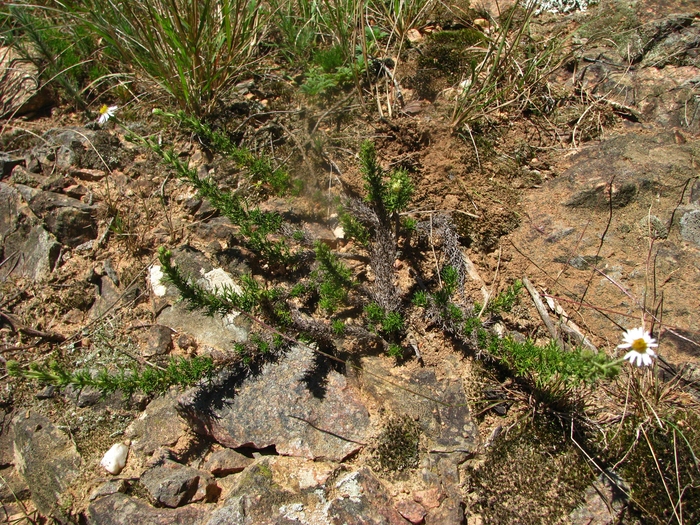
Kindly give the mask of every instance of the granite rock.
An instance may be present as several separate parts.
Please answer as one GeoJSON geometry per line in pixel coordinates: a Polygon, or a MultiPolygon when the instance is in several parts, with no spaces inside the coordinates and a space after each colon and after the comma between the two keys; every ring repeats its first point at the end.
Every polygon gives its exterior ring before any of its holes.
{"type": "Polygon", "coordinates": [[[161,464],[156,466],[143,473],[140,480],[142,485],[148,492],[155,503],[159,506],[174,508],[190,503],[202,501],[210,502],[218,498],[219,490],[211,474],[170,460],[166,460],[161,464]]]}
{"type": "Polygon", "coordinates": [[[274,446],[279,454],[337,461],[341,461],[359,450],[369,440],[369,416],[356,391],[342,375],[330,369],[323,378],[316,368],[317,354],[307,347],[295,346],[277,362],[266,364],[259,375],[244,380],[234,371],[224,373],[210,384],[202,386],[187,393],[180,399],[180,411],[193,425],[196,431],[209,435],[226,447],[235,448],[245,446],[261,449],[274,446]],[[316,388],[320,380],[323,384],[321,389],[316,388]]]}
{"type": "Polygon", "coordinates": [[[16,467],[30,488],[32,501],[44,516],[50,516],[61,523],[68,522],[68,517],[64,509],[69,487],[79,477],[82,466],[82,460],[69,436],[59,429],[47,417],[31,412],[17,415],[13,422],[15,461],[16,467]]]}

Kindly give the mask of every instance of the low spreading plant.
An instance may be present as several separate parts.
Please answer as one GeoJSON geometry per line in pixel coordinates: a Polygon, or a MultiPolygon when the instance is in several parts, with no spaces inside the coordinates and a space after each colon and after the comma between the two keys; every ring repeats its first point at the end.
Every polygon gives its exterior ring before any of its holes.
{"type": "Polygon", "coordinates": [[[17,361],[7,361],[7,372],[12,376],[36,381],[42,384],[54,385],[58,387],[73,386],[81,389],[89,386],[95,388],[104,394],[120,391],[127,397],[136,392],[141,392],[145,394],[161,394],[165,392],[172,386],[189,387],[204,379],[210,377],[214,369],[213,361],[205,357],[171,359],[166,368],[155,367],[127,370],[123,369],[115,373],[104,369],[96,374],[86,370],[68,370],[62,365],[55,361],[50,361],[46,367],[34,363],[26,370],[21,368],[17,361]]]}
{"type": "Polygon", "coordinates": [[[265,313],[269,314],[275,311],[274,304],[281,297],[281,292],[275,288],[268,289],[262,286],[251,276],[241,276],[240,281],[240,292],[229,286],[217,287],[215,291],[211,291],[192,281],[187,275],[183,275],[179,268],[172,262],[172,253],[162,247],[159,251],[159,260],[164,277],[177,288],[183,298],[192,309],[201,309],[212,315],[217,313],[224,315],[236,311],[251,314],[265,313]]]}
{"type": "MultiPolygon", "coordinates": [[[[377,158],[375,145],[369,141],[364,141],[361,146],[359,154],[360,162],[360,168],[364,183],[366,194],[365,201],[370,205],[376,216],[380,225],[379,230],[384,229],[393,234],[397,240],[400,230],[400,213],[406,209],[411,200],[415,188],[409,174],[403,169],[392,170],[389,174],[381,167],[377,158]],[[393,233],[388,229],[393,225],[393,233]]],[[[362,223],[361,214],[355,213],[355,219],[362,223]]]]}
{"type": "Polygon", "coordinates": [[[271,158],[261,154],[255,154],[247,148],[235,144],[227,134],[219,130],[215,130],[198,118],[181,111],[171,113],[158,109],[154,109],[153,114],[164,118],[176,123],[186,131],[193,133],[199,138],[206,147],[235,161],[239,167],[245,169],[250,178],[251,182],[255,182],[268,184],[276,195],[283,195],[289,192],[294,186],[289,173],[283,166],[275,166],[271,158]]]}
{"type": "Polygon", "coordinates": [[[405,325],[405,318],[397,311],[386,311],[376,303],[372,302],[365,307],[364,312],[367,318],[369,330],[374,333],[381,335],[382,339],[389,342],[386,346],[386,351],[387,355],[397,358],[403,357],[403,350],[399,342],[404,335],[405,325]]]}
{"type": "Polygon", "coordinates": [[[264,212],[256,208],[250,208],[245,199],[233,193],[221,190],[216,183],[209,179],[201,178],[195,170],[187,167],[174,151],[163,148],[159,143],[152,139],[138,136],[132,133],[127,138],[146,147],[160,156],[164,162],[175,170],[179,177],[190,184],[219,211],[225,216],[229,218],[234,225],[238,226],[245,245],[254,255],[275,266],[284,266],[293,263],[294,257],[285,238],[273,239],[272,235],[279,231],[283,223],[283,219],[279,214],[271,212],[264,212]]]}
{"type": "Polygon", "coordinates": [[[327,244],[317,241],[315,245],[316,258],[319,263],[318,277],[320,281],[318,286],[319,294],[319,305],[321,309],[330,314],[334,313],[338,307],[345,304],[349,291],[354,285],[351,271],[334,256],[327,244]]]}

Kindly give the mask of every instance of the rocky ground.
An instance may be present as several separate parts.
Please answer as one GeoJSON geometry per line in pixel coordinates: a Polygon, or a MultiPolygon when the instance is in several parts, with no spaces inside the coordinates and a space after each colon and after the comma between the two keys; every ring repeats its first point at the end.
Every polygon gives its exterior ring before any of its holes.
{"type": "MultiPolygon", "coordinates": [[[[398,361],[372,348],[342,347],[342,365],[299,343],[250,374],[223,364],[211,380],[185,391],[173,388],[163,396],[103,396],[95,389],[58,388],[3,375],[0,393],[0,499],[7,522],[242,524],[280,524],[639,523],[573,442],[543,430],[524,436],[516,429],[533,412],[526,394],[424,319],[414,318],[407,339],[417,354],[398,361]],[[106,451],[118,441],[129,447],[125,469],[112,476],[99,464],[106,451]]],[[[410,210],[419,217],[448,212],[456,224],[470,272],[466,294],[474,302],[499,293],[516,279],[527,278],[543,298],[556,325],[569,318],[596,349],[616,356],[622,330],[640,325],[643,305],[657,317],[653,327],[666,373],[683,373],[685,389],[678,398],[697,404],[700,294],[700,19],[694,3],[686,0],[623,2],[609,0],[569,14],[542,13],[536,20],[539,31],[579,30],[573,57],[551,77],[549,88],[560,109],[548,118],[501,119],[478,138],[478,158],[471,141],[450,132],[450,93],[441,91],[431,100],[422,99],[409,61],[399,79],[412,106],[392,118],[379,118],[375,107],[353,106],[345,118],[319,107],[298,108],[285,89],[251,81],[239,87],[237,105],[220,120],[249,125],[246,137],[276,144],[278,156],[296,159],[292,171],[306,184],[301,196],[268,198],[263,206],[279,212],[347,258],[356,276],[367,272],[367,257],[338,231],[332,198],[363,191],[356,155],[362,138],[373,137],[382,165],[410,167],[417,188],[410,210]],[[612,31],[625,38],[600,38],[612,31]]],[[[161,365],[171,356],[207,356],[225,364],[234,344],[248,340],[253,328],[245,316],[210,316],[188,310],[173,286],[160,282],[154,265],[158,246],[169,246],[178,265],[211,288],[252,270],[235,239],[235,228],[143,148],[125,140],[124,126],[89,126],[82,115],[55,108],[51,114],[3,120],[0,193],[2,359],[44,364],[51,359],[91,371],[161,365]]],[[[235,187],[231,165],[137,107],[125,107],[118,117],[126,128],[144,134],[159,130],[193,167],[235,187]]],[[[544,343],[552,337],[526,291],[513,311],[493,327],[544,343]]],[[[417,262],[399,254],[394,268],[397,285],[405,294],[438,265],[430,251],[417,262]]],[[[608,413],[616,388],[607,385],[592,402],[608,413]]],[[[251,268],[263,281],[265,268],[251,268]]]]}

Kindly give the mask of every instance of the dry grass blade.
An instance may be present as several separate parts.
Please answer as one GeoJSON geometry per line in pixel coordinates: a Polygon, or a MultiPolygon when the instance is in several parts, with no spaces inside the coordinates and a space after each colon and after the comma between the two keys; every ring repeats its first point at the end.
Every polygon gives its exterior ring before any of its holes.
{"type": "Polygon", "coordinates": [[[467,77],[460,85],[461,92],[458,96],[452,117],[452,130],[457,131],[469,127],[471,122],[508,109],[524,107],[531,102],[535,91],[545,80],[549,74],[561,65],[566,54],[562,52],[564,41],[556,36],[537,44],[529,36],[529,23],[535,13],[537,2],[527,0],[517,2],[502,17],[500,25],[494,20],[492,34],[483,36],[483,43],[469,48],[474,55],[470,71],[467,77]],[[521,14],[523,21],[517,21],[515,16],[521,14]]]}

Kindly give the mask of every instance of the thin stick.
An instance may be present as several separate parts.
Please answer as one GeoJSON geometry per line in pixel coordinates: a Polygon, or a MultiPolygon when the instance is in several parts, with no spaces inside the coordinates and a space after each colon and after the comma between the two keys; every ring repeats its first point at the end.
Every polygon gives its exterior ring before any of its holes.
{"type": "Polygon", "coordinates": [[[0,317],[6,320],[11,326],[14,332],[18,331],[32,337],[38,337],[46,340],[50,342],[63,342],[67,338],[63,335],[58,333],[43,332],[26,326],[6,312],[0,311],[0,317]]]}
{"type": "Polygon", "coordinates": [[[467,123],[466,128],[466,129],[470,137],[475,153],[477,162],[479,169],[480,172],[483,171],[477,146],[474,139],[470,126],[467,123]]]}
{"type": "Polygon", "coordinates": [[[404,212],[401,212],[400,215],[410,215],[420,213],[443,213],[447,212],[460,213],[470,217],[478,219],[482,217],[462,210],[454,209],[437,209],[429,210],[415,209],[404,212]]]}
{"type": "Polygon", "coordinates": [[[682,509],[682,499],[684,490],[681,490],[680,473],[679,469],[678,456],[677,442],[676,429],[674,428],[672,429],[673,435],[674,464],[675,466],[676,479],[678,494],[678,500],[677,505],[679,509],[679,513],[682,517],[683,512],[682,509]]]}
{"type": "Polygon", "coordinates": [[[537,310],[544,323],[552,338],[559,343],[562,348],[564,347],[563,343],[558,335],[550,317],[541,299],[539,294],[527,277],[522,278],[523,283],[530,294],[537,310]]]}

